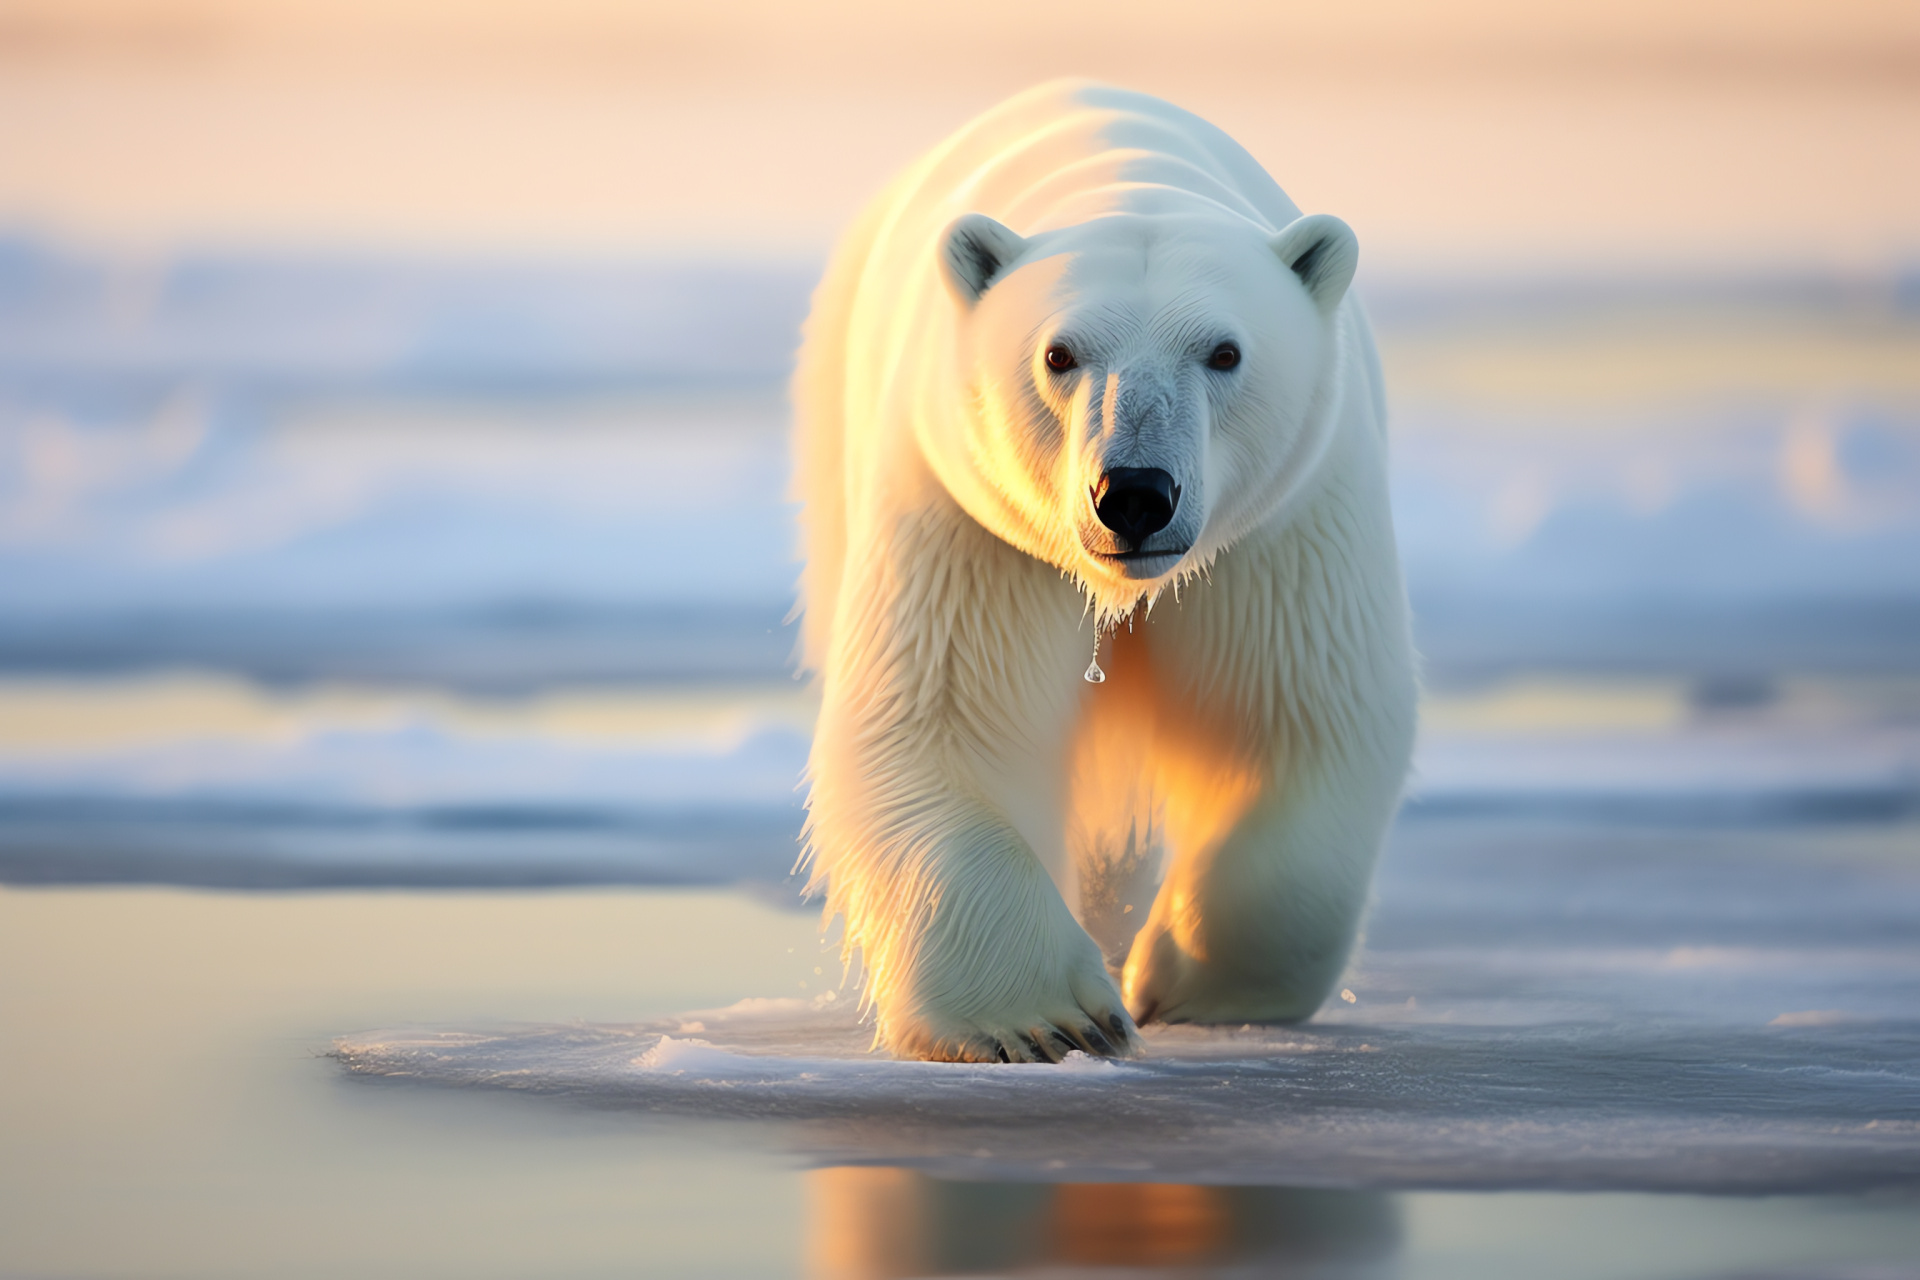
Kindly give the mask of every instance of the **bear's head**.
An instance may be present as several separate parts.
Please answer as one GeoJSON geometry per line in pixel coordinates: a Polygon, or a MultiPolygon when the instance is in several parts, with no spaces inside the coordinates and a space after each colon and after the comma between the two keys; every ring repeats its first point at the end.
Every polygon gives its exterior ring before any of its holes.
{"type": "Polygon", "coordinates": [[[1025,238],[983,214],[967,214],[945,231],[939,261],[956,313],[950,398],[960,412],[917,414],[922,443],[942,483],[969,514],[1001,537],[1077,578],[1107,614],[1123,612],[1184,574],[1197,571],[1240,536],[1272,516],[1311,473],[1332,433],[1339,358],[1338,313],[1358,260],[1356,241],[1344,222],[1329,216],[1301,217],[1276,234],[1237,217],[1129,214],[1101,216],[1025,238]]]}

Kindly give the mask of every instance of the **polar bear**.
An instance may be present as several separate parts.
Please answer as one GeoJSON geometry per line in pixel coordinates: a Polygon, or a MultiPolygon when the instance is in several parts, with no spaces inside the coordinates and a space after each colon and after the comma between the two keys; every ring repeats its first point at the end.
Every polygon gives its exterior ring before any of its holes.
{"type": "Polygon", "coordinates": [[[1313,1014],[1344,967],[1408,765],[1416,714],[1415,660],[1389,509],[1382,381],[1367,321],[1349,291],[1356,239],[1338,218],[1303,215],[1247,152],[1212,125],[1155,98],[1092,84],[1059,82],[1018,95],[969,124],[898,178],[846,234],[815,296],[796,375],[796,486],[802,512],[801,657],[821,687],[803,859],[865,982],[879,1043],[899,1054],[950,1060],[1053,1061],[1076,1049],[1107,1056],[1137,1052],[1139,1023],[1293,1021],[1313,1014]]]}

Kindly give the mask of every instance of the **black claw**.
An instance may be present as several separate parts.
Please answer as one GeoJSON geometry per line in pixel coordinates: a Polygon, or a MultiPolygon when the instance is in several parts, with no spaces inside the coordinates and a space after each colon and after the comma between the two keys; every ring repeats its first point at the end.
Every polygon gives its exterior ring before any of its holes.
{"type": "Polygon", "coordinates": [[[1004,1045],[996,1041],[995,1048],[998,1060],[1003,1063],[1010,1063],[1011,1059],[1004,1045]]]}
{"type": "Polygon", "coordinates": [[[1059,1056],[1064,1057],[1066,1053],[1077,1051],[1085,1052],[1089,1051],[1085,1040],[1077,1037],[1058,1027],[1051,1027],[1051,1032],[1064,1048],[1064,1052],[1059,1056]]]}
{"type": "Polygon", "coordinates": [[[1116,1048],[1096,1026],[1090,1024],[1082,1029],[1081,1035],[1088,1051],[1099,1056],[1113,1057],[1117,1055],[1116,1048]]]}
{"type": "Polygon", "coordinates": [[[1043,1062],[1051,1062],[1055,1060],[1046,1050],[1036,1036],[1030,1033],[1026,1033],[1019,1037],[1033,1060],[1043,1062]]]}
{"type": "Polygon", "coordinates": [[[1115,1013],[1109,1020],[1109,1027],[1115,1039],[1121,1044],[1127,1044],[1131,1039],[1125,1015],[1115,1013]]]}
{"type": "Polygon", "coordinates": [[[1090,1054],[1096,1053],[1093,1042],[1089,1037],[1090,1027],[1084,1026],[1069,1026],[1056,1029],[1056,1034],[1063,1036],[1079,1051],[1090,1054]]]}

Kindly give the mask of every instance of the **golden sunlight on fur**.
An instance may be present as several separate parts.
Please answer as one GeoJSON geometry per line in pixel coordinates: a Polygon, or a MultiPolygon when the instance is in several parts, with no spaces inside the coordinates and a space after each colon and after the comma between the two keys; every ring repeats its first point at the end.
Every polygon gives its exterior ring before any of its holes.
{"type": "Polygon", "coordinates": [[[1381,381],[1365,317],[1348,294],[1358,243],[1340,219],[1301,213],[1249,156],[1217,129],[1152,97],[1065,82],[1012,98],[911,167],[853,226],[817,294],[795,384],[797,496],[804,502],[803,659],[817,675],[823,705],[810,764],[808,858],[889,1049],[918,1057],[1024,1061],[1133,1052],[1135,1021],[1291,1021],[1313,1013],[1345,963],[1412,748],[1415,690],[1408,621],[1387,502],[1381,381]],[[1080,678],[1097,644],[1107,652],[1104,684],[1080,678]]]}

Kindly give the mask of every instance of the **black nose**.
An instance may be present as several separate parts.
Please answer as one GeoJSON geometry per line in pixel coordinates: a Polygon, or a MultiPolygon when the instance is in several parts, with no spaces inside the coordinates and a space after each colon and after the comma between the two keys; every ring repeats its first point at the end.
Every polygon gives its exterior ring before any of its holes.
{"type": "Polygon", "coordinates": [[[1180,490],[1168,472],[1157,468],[1116,467],[1106,471],[1093,491],[1096,515],[1103,524],[1127,544],[1127,550],[1138,550],[1147,538],[1163,529],[1171,522],[1180,497],[1180,490]]]}

